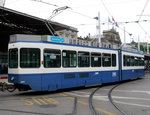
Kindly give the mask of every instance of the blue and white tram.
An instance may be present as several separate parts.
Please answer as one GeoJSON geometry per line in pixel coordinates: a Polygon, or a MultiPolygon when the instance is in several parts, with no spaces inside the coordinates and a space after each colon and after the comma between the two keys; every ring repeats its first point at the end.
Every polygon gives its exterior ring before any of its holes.
{"type": "Polygon", "coordinates": [[[8,81],[15,84],[20,90],[27,90],[29,89],[41,91],[48,91],[66,88],[85,86],[96,85],[101,84],[136,78],[144,76],[144,74],[143,55],[114,49],[109,49],[92,47],[73,45],[57,43],[48,42],[34,41],[18,41],[9,44],[9,60],[8,77],[8,81]],[[134,61],[134,66],[132,66],[132,61],[134,61]],[[125,65],[131,63],[129,67],[125,65]]]}
{"type": "Polygon", "coordinates": [[[136,78],[144,76],[144,55],[142,54],[129,52],[127,51],[122,51],[122,55],[121,58],[122,56],[122,61],[121,66],[122,64],[121,71],[122,71],[121,80],[135,79],[136,78]]]}

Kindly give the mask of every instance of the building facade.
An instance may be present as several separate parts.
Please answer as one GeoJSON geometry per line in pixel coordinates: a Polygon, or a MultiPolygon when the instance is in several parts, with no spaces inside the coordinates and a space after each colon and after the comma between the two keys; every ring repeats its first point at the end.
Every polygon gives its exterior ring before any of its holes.
{"type": "Polygon", "coordinates": [[[104,30],[101,38],[101,46],[105,48],[119,49],[122,43],[121,44],[121,40],[120,37],[119,32],[118,32],[113,28],[109,30],[104,30]]]}

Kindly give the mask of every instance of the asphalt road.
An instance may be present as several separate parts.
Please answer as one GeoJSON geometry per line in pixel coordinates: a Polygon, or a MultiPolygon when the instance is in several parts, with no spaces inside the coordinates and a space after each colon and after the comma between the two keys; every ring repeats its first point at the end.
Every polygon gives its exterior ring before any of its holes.
{"type": "MultiPolygon", "coordinates": [[[[89,106],[89,97],[92,92],[99,87],[101,88],[94,94],[93,98],[92,103],[98,115],[121,115],[121,114],[110,102],[108,98],[108,93],[110,89],[116,85],[117,84],[108,84],[106,85],[98,86],[94,87],[82,88],[78,88],[72,89],[62,90],[51,92],[45,92],[29,91],[21,92],[17,91],[17,90],[11,93],[7,92],[0,92],[0,115],[93,115],[89,106]]],[[[145,77],[142,79],[134,80],[126,82],[123,83],[113,90],[112,95],[113,100],[116,105],[118,106],[129,115],[150,115],[150,73],[146,72],[145,77]]]]}

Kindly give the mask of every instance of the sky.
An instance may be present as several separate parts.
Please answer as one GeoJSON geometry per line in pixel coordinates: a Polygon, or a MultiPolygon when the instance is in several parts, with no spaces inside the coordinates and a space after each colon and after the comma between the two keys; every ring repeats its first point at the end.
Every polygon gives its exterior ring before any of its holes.
{"type": "MultiPolygon", "coordinates": [[[[134,39],[134,41],[138,42],[138,38],[141,42],[150,42],[150,10],[150,5],[149,0],[43,0],[40,3],[41,0],[6,0],[5,5],[5,7],[25,13],[42,18],[46,19],[50,16],[51,16],[53,11],[58,8],[65,6],[66,6],[70,7],[54,17],[51,20],[71,26],[77,28],[79,32],[78,31],[78,36],[86,37],[90,32],[91,37],[97,34],[96,26],[98,21],[93,18],[98,16],[98,12],[100,12],[101,28],[101,35],[103,31],[104,30],[110,29],[113,27],[118,31],[121,37],[122,42],[124,42],[124,35],[126,40],[125,41],[129,43],[130,42],[134,39]],[[117,22],[118,26],[118,27],[112,24],[112,23],[108,23],[108,17],[113,23],[112,17],[114,18],[115,22],[117,22]],[[129,33],[133,35],[131,37],[129,33]],[[124,27],[125,29],[125,35],[124,32],[124,27]],[[139,21],[139,23],[136,22],[139,21]]],[[[0,0],[1,2],[4,0],[0,0]]]]}

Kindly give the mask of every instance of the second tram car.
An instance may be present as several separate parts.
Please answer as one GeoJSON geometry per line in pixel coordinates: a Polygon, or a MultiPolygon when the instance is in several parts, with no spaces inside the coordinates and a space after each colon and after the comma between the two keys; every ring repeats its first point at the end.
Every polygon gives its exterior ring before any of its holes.
{"type": "MultiPolygon", "coordinates": [[[[40,41],[31,41],[17,40],[14,42],[9,43],[9,54],[8,77],[8,81],[15,84],[15,86],[21,90],[27,90],[29,89],[41,91],[49,91],[66,88],[85,86],[96,85],[106,83],[115,82],[143,77],[144,75],[144,55],[139,53],[135,53],[127,51],[124,51],[116,49],[110,49],[94,47],[82,46],[65,44],[61,43],[46,42],[40,41]]],[[[29,35],[28,37],[33,36],[29,35]]],[[[26,35],[21,35],[24,36],[26,35]]]]}

